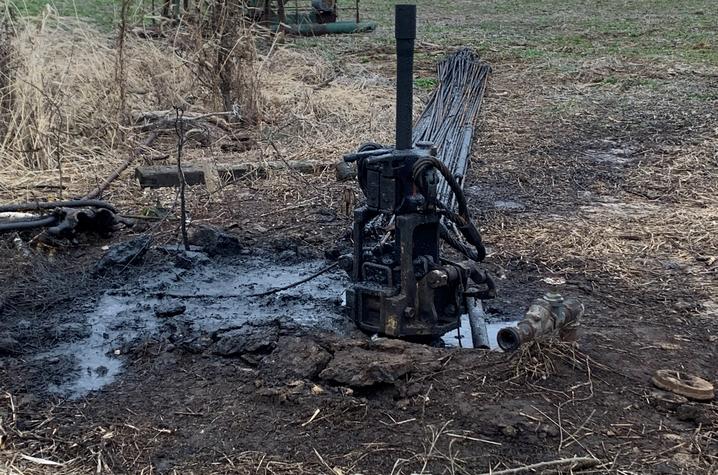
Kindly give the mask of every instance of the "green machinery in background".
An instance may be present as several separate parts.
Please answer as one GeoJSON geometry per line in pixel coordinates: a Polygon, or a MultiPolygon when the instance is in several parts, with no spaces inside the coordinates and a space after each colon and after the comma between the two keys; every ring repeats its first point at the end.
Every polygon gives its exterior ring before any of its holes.
{"type": "MultiPolygon", "coordinates": [[[[360,21],[359,0],[354,0],[354,4],[345,11],[351,12],[353,19],[349,20],[338,21],[337,0],[301,0],[301,5],[299,0],[246,0],[247,16],[253,20],[264,24],[275,31],[283,31],[290,34],[305,36],[370,32],[376,29],[376,23],[372,21],[360,21]]],[[[162,14],[166,17],[178,17],[183,10],[188,11],[191,7],[202,8],[202,4],[206,4],[208,0],[164,0],[162,14]]]]}
{"type": "Polygon", "coordinates": [[[340,34],[370,32],[376,28],[376,23],[369,21],[360,21],[359,1],[356,0],[352,12],[354,17],[353,21],[337,21],[337,0],[302,0],[309,5],[299,6],[299,0],[249,0],[249,4],[253,6],[255,18],[272,26],[273,29],[285,31],[291,34],[306,36],[329,34],[340,34]]]}

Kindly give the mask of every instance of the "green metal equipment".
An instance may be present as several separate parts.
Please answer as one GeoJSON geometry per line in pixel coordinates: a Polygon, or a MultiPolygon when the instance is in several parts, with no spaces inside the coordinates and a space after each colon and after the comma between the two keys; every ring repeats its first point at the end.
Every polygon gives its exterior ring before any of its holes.
{"type": "MultiPolygon", "coordinates": [[[[330,34],[338,34],[361,33],[374,31],[377,26],[376,22],[370,21],[360,21],[359,0],[354,0],[353,6],[347,9],[355,17],[351,20],[337,21],[338,15],[337,0],[301,0],[309,3],[300,6],[299,0],[245,0],[244,6],[247,17],[256,22],[264,24],[273,31],[282,31],[292,35],[305,36],[312,36],[330,34]]],[[[193,8],[203,8],[196,1],[188,0],[163,0],[162,16],[179,18],[182,11],[187,11],[193,8]]]]}
{"type": "Polygon", "coordinates": [[[360,21],[359,0],[356,1],[353,9],[354,21],[337,21],[338,10],[336,0],[313,0],[307,7],[299,7],[299,0],[294,0],[290,5],[287,0],[250,0],[250,8],[254,10],[253,17],[268,25],[275,31],[283,31],[293,35],[308,36],[331,34],[342,34],[370,32],[376,28],[376,23],[371,21],[360,21]]]}

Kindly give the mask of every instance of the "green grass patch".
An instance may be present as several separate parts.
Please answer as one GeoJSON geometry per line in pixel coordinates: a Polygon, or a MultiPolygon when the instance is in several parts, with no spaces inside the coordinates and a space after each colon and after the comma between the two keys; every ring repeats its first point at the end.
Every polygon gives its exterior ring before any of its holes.
{"type": "MultiPolygon", "coordinates": [[[[658,61],[663,64],[680,62],[718,65],[718,11],[713,0],[650,0],[585,2],[581,0],[497,0],[490,2],[474,2],[469,0],[445,1],[417,0],[419,21],[417,34],[420,40],[446,45],[468,45],[483,50],[490,50],[495,58],[517,58],[530,62],[546,63],[547,57],[572,57],[578,63],[587,59],[611,56],[623,59],[658,61]],[[527,45],[526,50],[516,51],[516,45],[527,45]]],[[[376,36],[391,37],[393,32],[393,3],[386,0],[362,0],[363,17],[377,21],[381,26],[376,36]]]]}
{"type": "Polygon", "coordinates": [[[438,80],[435,78],[422,77],[424,78],[415,78],[414,83],[415,87],[427,90],[431,90],[435,88],[438,84],[438,80]]]}
{"type": "Polygon", "coordinates": [[[543,58],[546,54],[545,52],[539,49],[533,48],[525,48],[519,50],[519,57],[523,59],[527,59],[531,60],[532,59],[543,58]]]}
{"type": "MultiPolygon", "coordinates": [[[[647,0],[586,2],[582,0],[496,0],[489,2],[475,2],[471,0],[417,0],[418,18],[417,36],[419,40],[446,46],[470,45],[482,52],[491,51],[489,59],[513,58],[530,63],[539,63],[541,67],[552,67],[558,58],[561,65],[571,60],[578,65],[593,58],[611,57],[642,61],[655,61],[663,65],[675,63],[718,65],[718,11],[713,0],[647,0]]],[[[361,19],[377,21],[379,29],[370,35],[348,35],[298,40],[297,45],[330,49],[361,44],[360,38],[369,38],[372,45],[393,45],[393,20],[394,2],[387,0],[360,0],[361,19]]],[[[120,0],[11,0],[23,15],[37,15],[49,3],[62,15],[88,19],[104,28],[110,28],[117,23],[120,0]]],[[[152,0],[132,0],[131,15],[133,23],[140,23],[151,11],[152,0]]],[[[338,0],[339,19],[354,19],[355,0],[338,0]]],[[[299,0],[300,5],[309,5],[309,0],[299,0]]],[[[155,0],[155,7],[159,7],[161,0],[155,0]]]]}
{"type": "MultiPolygon", "coordinates": [[[[49,8],[57,12],[59,16],[68,17],[75,17],[92,23],[106,29],[110,28],[119,21],[120,5],[120,0],[10,0],[10,4],[20,16],[38,16],[49,8]]],[[[129,18],[131,23],[141,23],[146,15],[151,14],[151,1],[143,0],[133,0],[130,4],[129,18]]],[[[155,0],[156,7],[160,6],[163,0],[155,0]]]]}

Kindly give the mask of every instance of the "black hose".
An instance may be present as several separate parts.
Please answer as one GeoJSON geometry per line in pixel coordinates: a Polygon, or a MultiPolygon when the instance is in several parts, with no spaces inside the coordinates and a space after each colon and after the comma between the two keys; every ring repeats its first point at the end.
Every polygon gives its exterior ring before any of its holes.
{"type": "Polygon", "coordinates": [[[468,205],[462,189],[447,166],[441,161],[434,157],[425,157],[418,160],[415,164],[413,170],[413,178],[415,183],[423,183],[425,171],[431,167],[436,168],[442,175],[456,197],[459,210],[459,216],[468,221],[469,217],[468,205]]]}
{"type": "Polygon", "coordinates": [[[466,245],[461,241],[442,223],[439,228],[440,234],[440,238],[445,242],[451,247],[468,258],[472,260],[476,261],[480,260],[477,251],[466,245]]]}
{"type": "Polygon", "coordinates": [[[54,215],[50,215],[38,219],[30,220],[20,220],[4,222],[0,222],[0,233],[13,232],[21,231],[41,227],[51,226],[56,224],[58,220],[58,217],[54,215]]]}
{"type": "Polygon", "coordinates": [[[466,199],[462,189],[446,165],[435,157],[425,157],[417,160],[413,168],[413,181],[422,189],[426,190],[425,176],[425,172],[432,167],[437,169],[443,176],[453,193],[458,205],[458,216],[450,211],[445,204],[439,203],[445,210],[447,217],[455,223],[463,236],[477,251],[477,261],[483,260],[487,254],[479,232],[471,220],[466,199]]]}
{"type": "Polygon", "coordinates": [[[116,208],[107,202],[100,200],[67,200],[69,201],[45,202],[25,203],[4,205],[0,206],[0,212],[10,212],[33,211],[60,208],[67,208],[90,207],[107,209],[117,214],[116,208]]]}

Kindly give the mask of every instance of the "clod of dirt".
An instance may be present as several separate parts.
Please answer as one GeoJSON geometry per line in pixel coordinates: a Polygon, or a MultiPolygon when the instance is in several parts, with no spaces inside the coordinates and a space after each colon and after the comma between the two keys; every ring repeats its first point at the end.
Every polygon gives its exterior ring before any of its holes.
{"type": "Polygon", "coordinates": [[[541,424],[538,429],[538,434],[540,438],[552,438],[559,437],[560,433],[559,429],[556,425],[550,424],[541,424]]]}
{"type": "Polygon", "coordinates": [[[102,272],[107,271],[118,266],[123,266],[139,262],[148,250],[152,242],[152,237],[148,235],[143,235],[131,240],[114,245],[102,256],[95,266],[95,272],[102,272]]]}
{"type": "Polygon", "coordinates": [[[225,357],[245,355],[246,354],[265,354],[271,352],[276,346],[279,334],[279,330],[278,326],[260,326],[246,325],[241,327],[224,332],[218,332],[216,336],[218,338],[213,349],[213,353],[225,357]]]}
{"type": "Polygon", "coordinates": [[[189,238],[189,243],[193,245],[200,246],[209,256],[224,255],[234,255],[239,254],[242,250],[239,240],[236,236],[211,226],[201,225],[191,231],[189,238]]]}
{"type": "Polygon", "coordinates": [[[305,245],[300,241],[290,238],[280,238],[272,242],[271,245],[277,255],[278,255],[277,260],[283,263],[295,263],[307,260],[314,260],[320,258],[320,254],[315,250],[310,247],[305,245]]]}
{"type": "Polygon", "coordinates": [[[680,406],[687,403],[688,399],[680,395],[665,391],[656,390],[650,393],[651,402],[656,408],[669,411],[673,411],[680,406]]]}
{"type": "Polygon", "coordinates": [[[376,350],[393,353],[403,353],[408,352],[413,354],[427,357],[431,357],[432,353],[432,348],[428,346],[408,342],[403,340],[391,338],[378,338],[371,341],[369,345],[370,348],[376,350]]]}
{"type": "Polygon", "coordinates": [[[718,413],[712,411],[710,406],[702,404],[689,403],[679,406],[675,416],[680,420],[686,422],[691,422],[697,426],[701,426],[705,428],[709,428],[718,426],[718,413]]]}
{"type": "Polygon", "coordinates": [[[188,353],[199,354],[205,352],[212,342],[211,339],[205,336],[198,336],[200,337],[189,338],[179,342],[179,346],[180,350],[188,353]]]}
{"type": "Polygon", "coordinates": [[[305,385],[304,381],[298,380],[288,382],[285,386],[277,387],[262,387],[257,390],[257,395],[268,398],[276,402],[282,402],[295,400],[297,396],[305,393],[305,385]]]}
{"type": "Polygon", "coordinates": [[[72,341],[88,337],[91,332],[91,326],[83,323],[75,322],[69,322],[71,323],[59,324],[53,330],[53,338],[62,341],[72,341]]]}
{"type": "Polygon", "coordinates": [[[335,354],[325,369],[319,374],[320,378],[352,387],[366,387],[384,383],[393,383],[413,369],[412,359],[407,355],[366,350],[361,348],[349,348],[335,354]]]}
{"type": "Polygon", "coordinates": [[[10,335],[0,335],[0,356],[10,356],[19,354],[21,346],[19,342],[15,338],[10,335]]]}
{"type": "Polygon", "coordinates": [[[206,254],[200,252],[192,251],[184,251],[184,250],[177,253],[174,257],[174,263],[177,268],[186,269],[191,269],[203,265],[210,263],[211,261],[206,254]]]}
{"type": "Polygon", "coordinates": [[[154,309],[155,316],[159,318],[168,318],[183,314],[186,310],[186,306],[176,301],[169,301],[167,302],[163,302],[156,306],[154,309]]]}
{"type": "Polygon", "coordinates": [[[331,359],[331,355],[319,345],[313,341],[305,338],[293,337],[288,337],[279,339],[276,349],[269,355],[263,359],[260,368],[264,374],[281,379],[299,378],[314,379],[324,369],[331,359]]]}

